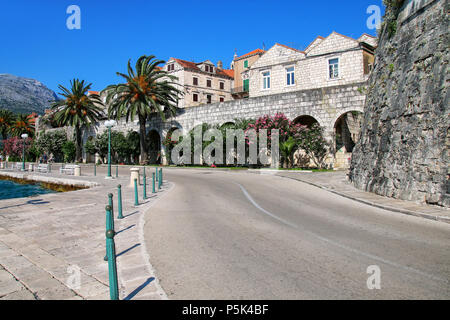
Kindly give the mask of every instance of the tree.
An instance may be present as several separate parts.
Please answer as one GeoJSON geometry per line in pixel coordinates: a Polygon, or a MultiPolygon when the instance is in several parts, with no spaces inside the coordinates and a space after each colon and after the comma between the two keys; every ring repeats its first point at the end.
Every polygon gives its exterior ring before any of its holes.
{"type": "Polygon", "coordinates": [[[70,141],[67,141],[63,144],[62,151],[64,155],[64,162],[70,162],[74,161],[76,153],[76,147],[74,143],[75,142],[68,140],[70,141]]]}
{"type": "Polygon", "coordinates": [[[294,154],[296,151],[298,146],[298,142],[294,137],[290,136],[286,141],[281,142],[279,146],[281,155],[282,156],[283,168],[292,168],[294,163],[294,159],[293,158],[294,154]]]}
{"type": "Polygon", "coordinates": [[[15,136],[19,137],[23,134],[28,134],[29,138],[34,136],[35,129],[34,124],[34,118],[30,115],[23,114],[19,114],[15,119],[11,125],[9,130],[12,135],[15,136]]]}
{"type": "Polygon", "coordinates": [[[93,123],[99,121],[103,114],[103,104],[98,94],[87,94],[92,84],[85,85],[85,81],[83,80],[75,79],[70,82],[71,86],[70,90],[60,85],[57,87],[63,92],[59,93],[65,98],[52,104],[52,109],[54,112],[54,118],[57,123],[62,126],[73,126],[75,130],[76,154],[75,161],[82,162],[82,144],[81,127],[84,126],[88,127],[93,123]]]}
{"type": "Polygon", "coordinates": [[[65,131],[61,130],[50,132],[44,132],[40,134],[36,142],[36,146],[40,154],[45,153],[49,156],[53,154],[55,161],[59,161],[63,160],[63,154],[62,149],[64,145],[67,141],[67,137],[65,131]]]}
{"type": "Polygon", "coordinates": [[[14,122],[15,120],[15,116],[10,110],[2,109],[0,111],[0,135],[1,133],[3,139],[7,139],[7,135],[10,128],[14,122]]]}
{"type": "Polygon", "coordinates": [[[311,158],[316,166],[321,169],[326,167],[325,160],[329,152],[330,146],[331,144],[324,138],[323,133],[323,129],[316,123],[311,126],[310,128],[306,127],[302,127],[299,131],[294,137],[298,142],[298,146],[305,151],[307,155],[311,158]]]}
{"type": "Polygon", "coordinates": [[[135,71],[131,66],[130,61],[128,61],[128,75],[117,72],[118,75],[125,79],[125,83],[115,85],[111,85],[104,89],[106,93],[106,102],[109,106],[108,111],[108,117],[118,120],[125,116],[127,123],[130,118],[132,122],[137,115],[139,122],[140,147],[141,155],[141,163],[144,164],[148,163],[148,151],[145,143],[146,133],[146,120],[152,115],[157,113],[164,122],[167,116],[174,115],[181,91],[175,87],[176,83],[174,82],[177,78],[162,70],[158,65],[165,62],[162,60],[156,60],[154,55],[147,56],[143,55],[138,59],[135,66],[135,71]]]}

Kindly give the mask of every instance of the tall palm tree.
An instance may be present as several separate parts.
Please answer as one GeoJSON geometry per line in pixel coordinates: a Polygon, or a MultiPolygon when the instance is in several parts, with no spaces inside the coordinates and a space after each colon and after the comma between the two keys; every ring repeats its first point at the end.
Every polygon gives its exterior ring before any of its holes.
{"type": "Polygon", "coordinates": [[[18,114],[9,129],[10,133],[14,136],[20,136],[25,133],[29,135],[31,138],[34,134],[35,130],[35,121],[32,115],[22,114],[18,114]]]}
{"type": "Polygon", "coordinates": [[[2,135],[2,139],[7,139],[7,134],[10,128],[14,122],[15,120],[15,116],[13,112],[9,110],[4,109],[0,109],[0,134],[2,135]]]}
{"type": "Polygon", "coordinates": [[[81,162],[82,160],[82,143],[81,130],[82,126],[88,127],[93,123],[97,122],[103,115],[103,110],[104,106],[98,94],[88,94],[92,84],[85,84],[84,80],[74,79],[70,81],[71,87],[69,90],[61,85],[57,86],[62,92],[58,94],[63,95],[64,99],[57,101],[52,104],[52,109],[54,113],[54,118],[57,123],[62,126],[74,126],[76,143],[76,161],[81,162]]]}
{"type": "Polygon", "coordinates": [[[156,60],[154,55],[147,56],[143,55],[138,59],[135,66],[135,71],[131,66],[130,61],[128,61],[128,75],[117,72],[117,74],[125,79],[125,83],[115,85],[111,85],[104,89],[106,93],[106,103],[109,105],[108,112],[109,117],[118,120],[124,116],[127,122],[137,116],[139,121],[140,131],[140,139],[141,163],[145,165],[148,161],[148,152],[146,144],[146,120],[155,113],[159,115],[164,122],[166,119],[166,114],[170,116],[175,114],[179,96],[183,93],[176,86],[177,77],[170,75],[157,66],[166,62],[162,60],[156,60]]]}

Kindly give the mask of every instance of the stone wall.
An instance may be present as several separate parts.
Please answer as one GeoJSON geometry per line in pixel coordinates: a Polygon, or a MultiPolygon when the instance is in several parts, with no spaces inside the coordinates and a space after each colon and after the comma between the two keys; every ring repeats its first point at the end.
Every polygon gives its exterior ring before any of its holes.
{"type": "Polygon", "coordinates": [[[350,178],[358,188],[391,197],[450,206],[450,200],[448,192],[448,150],[450,146],[448,135],[449,124],[448,93],[449,74],[448,70],[449,58],[449,34],[448,1],[438,0],[412,0],[406,2],[405,6],[398,16],[396,33],[390,36],[387,31],[383,31],[376,54],[374,70],[369,81],[368,92],[361,135],[353,154],[350,172],[350,178]]]}
{"type": "MultiPolygon", "coordinates": [[[[147,122],[147,133],[154,129],[160,136],[161,142],[172,128],[181,129],[185,134],[198,125],[203,123],[214,124],[223,124],[239,118],[257,118],[266,114],[274,115],[280,111],[292,120],[305,115],[312,116],[324,129],[326,138],[332,141],[334,137],[334,128],[337,121],[343,114],[353,111],[363,112],[365,96],[361,90],[367,83],[361,82],[348,85],[309,90],[303,90],[285,94],[279,94],[261,97],[229,101],[181,109],[178,115],[164,122],[157,117],[147,122]]],[[[135,131],[140,130],[137,121],[127,123],[121,120],[113,130],[125,132],[130,130],[135,131]]],[[[102,133],[106,129],[103,122],[91,127],[84,135],[84,142],[91,136],[102,133]]]]}

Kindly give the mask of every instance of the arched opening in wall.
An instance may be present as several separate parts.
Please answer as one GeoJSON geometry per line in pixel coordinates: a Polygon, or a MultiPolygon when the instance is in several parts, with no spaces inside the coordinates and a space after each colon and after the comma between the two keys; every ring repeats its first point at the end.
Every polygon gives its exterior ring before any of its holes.
{"type": "Polygon", "coordinates": [[[350,111],[341,115],[336,121],[334,126],[335,144],[336,156],[334,168],[348,168],[351,156],[351,154],[356,143],[359,138],[361,128],[362,118],[362,113],[358,111],[350,111]]]}
{"type": "MultiPolygon", "coordinates": [[[[288,162],[284,159],[283,166],[285,168],[293,166],[303,168],[310,168],[316,166],[314,162],[307,153],[304,149],[299,148],[295,151],[288,162]]],[[[308,115],[301,115],[294,119],[293,123],[302,125],[308,127],[306,128],[311,128],[315,125],[320,126],[319,121],[312,116],[308,115]]]]}
{"type": "Polygon", "coordinates": [[[172,139],[172,135],[174,131],[178,130],[180,129],[176,127],[172,127],[167,133],[165,137],[164,136],[163,144],[165,148],[165,155],[167,162],[167,164],[173,164],[173,162],[171,158],[171,155],[173,147],[177,144],[178,141],[173,141],[172,139]]]}
{"type": "Polygon", "coordinates": [[[307,115],[303,115],[298,117],[294,120],[294,121],[295,124],[299,124],[307,126],[309,128],[310,128],[315,124],[319,124],[319,123],[314,117],[307,115]]]}
{"type": "Polygon", "coordinates": [[[139,163],[140,149],[140,136],[138,132],[130,130],[127,134],[126,137],[130,150],[129,159],[128,157],[127,162],[130,164],[137,164],[139,163]]]}
{"type": "Polygon", "coordinates": [[[235,123],[233,122],[225,122],[227,123],[223,123],[220,127],[222,129],[233,128],[235,127],[235,123]]]}
{"type": "Polygon", "coordinates": [[[84,146],[86,161],[86,163],[92,163],[96,161],[95,156],[95,145],[94,136],[89,136],[86,141],[86,142],[84,146]]]}
{"type": "Polygon", "coordinates": [[[159,133],[155,130],[151,130],[147,135],[146,144],[147,142],[148,154],[148,159],[150,164],[161,164],[161,141],[159,133]]]}

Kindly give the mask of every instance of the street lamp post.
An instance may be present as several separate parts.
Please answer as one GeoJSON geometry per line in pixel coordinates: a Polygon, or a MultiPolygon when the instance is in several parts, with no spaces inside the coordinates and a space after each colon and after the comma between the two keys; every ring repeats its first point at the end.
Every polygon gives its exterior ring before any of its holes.
{"type": "Polygon", "coordinates": [[[23,159],[22,167],[22,171],[25,171],[25,139],[28,138],[28,134],[25,133],[21,135],[21,137],[23,140],[22,144],[23,146],[23,152],[22,159],[23,157],[22,161],[23,159]]]}
{"type": "Polygon", "coordinates": [[[105,125],[108,129],[108,168],[107,179],[112,178],[111,173],[111,128],[115,125],[115,121],[113,120],[107,120],[105,123],[105,125]]]}

